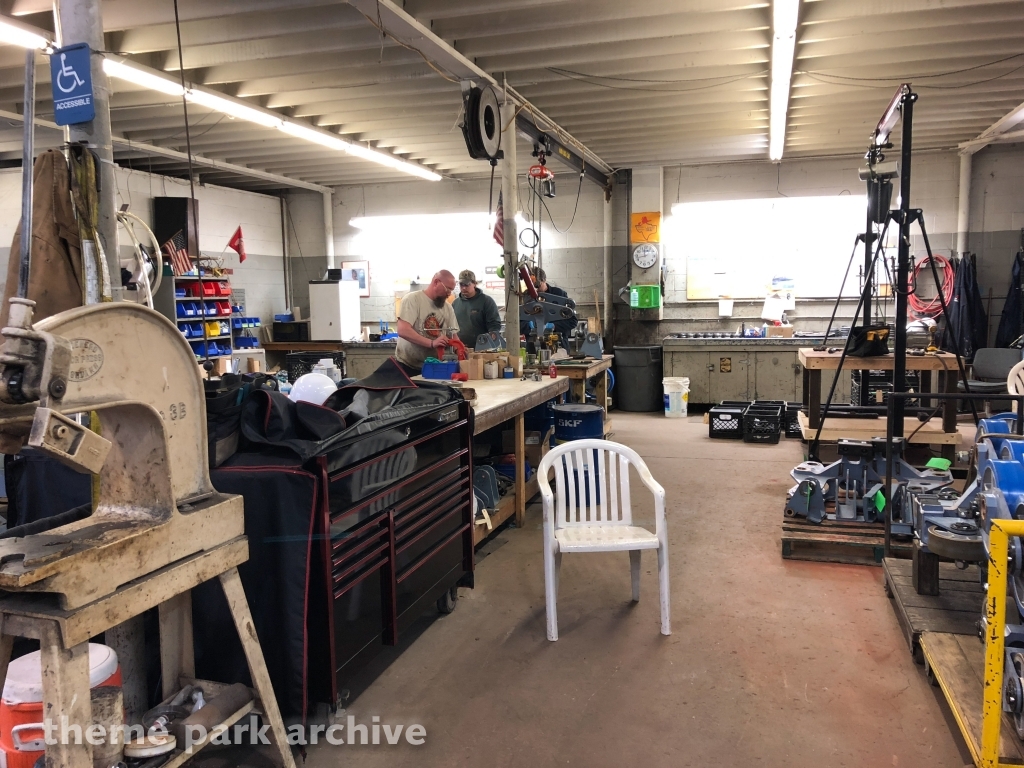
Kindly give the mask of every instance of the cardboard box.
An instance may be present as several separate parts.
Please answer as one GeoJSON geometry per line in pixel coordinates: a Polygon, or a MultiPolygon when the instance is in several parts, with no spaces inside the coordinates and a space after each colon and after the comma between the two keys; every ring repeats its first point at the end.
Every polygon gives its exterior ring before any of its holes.
{"type": "Polygon", "coordinates": [[[786,325],[782,326],[767,326],[767,338],[789,338],[793,337],[794,327],[790,325],[786,325]]]}
{"type": "Polygon", "coordinates": [[[469,352],[468,354],[470,359],[478,359],[484,362],[498,361],[501,368],[503,368],[508,365],[509,355],[507,352],[469,352]]]}
{"type": "Polygon", "coordinates": [[[483,368],[484,360],[477,358],[471,358],[464,361],[459,361],[459,368],[461,373],[467,374],[470,380],[483,380],[483,368]]]}
{"type": "Polygon", "coordinates": [[[261,368],[261,363],[260,359],[253,357],[249,357],[247,360],[247,373],[253,373],[260,372],[261,368]]]}
{"type": "MultiPolygon", "coordinates": [[[[502,435],[502,453],[514,453],[515,449],[515,430],[503,430],[502,435]]],[[[540,446],[542,441],[542,434],[538,431],[526,431],[524,435],[524,441],[527,449],[534,447],[540,446]]]]}
{"type": "MultiPolygon", "coordinates": [[[[525,451],[526,459],[530,464],[531,468],[535,471],[544,455],[550,450],[550,441],[555,429],[552,426],[541,438],[540,442],[536,444],[528,444],[525,451]]],[[[541,433],[531,433],[539,435],[541,433]]],[[[527,435],[532,434],[528,431],[527,435]]]]}

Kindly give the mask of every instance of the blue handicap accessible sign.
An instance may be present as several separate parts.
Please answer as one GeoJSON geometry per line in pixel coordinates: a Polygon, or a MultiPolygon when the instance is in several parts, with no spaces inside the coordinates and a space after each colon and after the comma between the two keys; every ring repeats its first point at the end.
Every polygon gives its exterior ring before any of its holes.
{"type": "Polygon", "coordinates": [[[56,124],[63,126],[92,121],[95,116],[91,72],[90,47],[85,43],[80,43],[55,50],[50,57],[52,89],[56,124]]]}

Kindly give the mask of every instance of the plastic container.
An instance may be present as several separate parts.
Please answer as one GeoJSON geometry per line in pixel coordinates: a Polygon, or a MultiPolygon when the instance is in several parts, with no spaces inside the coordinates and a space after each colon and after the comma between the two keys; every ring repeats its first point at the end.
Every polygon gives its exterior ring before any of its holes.
{"type": "MultiPolygon", "coordinates": [[[[285,366],[289,381],[294,382],[303,374],[311,372],[314,365],[328,356],[321,352],[294,352],[285,354],[285,366]]],[[[345,373],[345,352],[336,352],[329,355],[334,364],[341,372],[343,378],[345,373]]],[[[242,337],[235,340],[240,343],[242,337]]],[[[259,345],[255,343],[250,346],[255,347],[259,345]]],[[[254,342],[259,341],[253,338],[254,342]]]]}
{"type": "Polygon", "coordinates": [[[459,366],[457,361],[452,362],[444,362],[432,363],[428,362],[424,363],[421,373],[423,378],[428,379],[450,380],[452,373],[459,373],[459,366]]]}
{"type": "Polygon", "coordinates": [[[783,406],[762,404],[755,402],[748,407],[743,417],[743,441],[750,443],[765,443],[774,444],[779,442],[782,425],[782,416],[783,406]]]}
{"type": "Polygon", "coordinates": [[[664,407],[665,416],[671,418],[682,418],[687,416],[689,388],[689,377],[667,377],[663,379],[664,407]]]}
{"type": "Polygon", "coordinates": [[[711,408],[709,412],[709,437],[717,439],[742,439],[744,434],[743,427],[743,416],[748,406],[746,404],[740,405],[730,405],[722,404],[711,408]]]}
{"type": "Polygon", "coordinates": [[[801,439],[803,435],[798,416],[803,406],[802,402],[787,402],[785,405],[784,420],[784,430],[786,438],[794,438],[801,439]]]}
{"type": "Polygon", "coordinates": [[[604,411],[600,406],[574,403],[553,406],[555,421],[555,438],[557,444],[581,439],[602,439],[604,435],[604,411]]]}
{"type": "Polygon", "coordinates": [[[659,383],[663,377],[662,350],[661,346],[639,346],[637,347],[616,347],[614,351],[615,375],[617,382],[617,405],[622,411],[637,412],[655,412],[664,410],[664,398],[659,383]]]}
{"type": "MultiPolygon", "coordinates": [[[[7,768],[32,768],[45,751],[43,724],[43,702],[41,660],[40,651],[35,651],[10,662],[0,705],[0,757],[7,768]]],[[[106,686],[121,686],[122,678],[116,654],[112,649],[104,645],[89,643],[89,679],[91,688],[106,686]]]]}
{"type": "Polygon", "coordinates": [[[634,309],[644,309],[657,308],[661,306],[661,285],[635,285],[630,288],[630,307],[634,309]]]}

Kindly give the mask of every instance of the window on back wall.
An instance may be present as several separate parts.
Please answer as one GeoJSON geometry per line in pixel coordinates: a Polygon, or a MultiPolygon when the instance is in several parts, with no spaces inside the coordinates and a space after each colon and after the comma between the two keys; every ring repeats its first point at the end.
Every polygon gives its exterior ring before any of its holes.
{"type": "Polygon", "coordinates": [[[488,267],[495,268],[502,263],[502,249],[493,238],[493,218],[485,212],[360,217],[351,220],[349,224],[358,230],[352,241],[351,254],[344,257],[346,261],[357,259],[369,261],[371,273],[371,291],[387,295],[396,290],[408,290],[410,281],[428,282],[436,270],[447,269],[457,276],[461,270],[470,269],[476,274],[480,287],[503,301],[503,290],[496,275],[486,273],[488,267]]]}
{"type": "MultiPolygon", "coordinates": [[[[834,196],[771,198],[681,203],[674,206],[663,227],[663,240],[668,270],[686,273],[686,295],[688,300],[716,300],[722,296],[740,299],[760,299],[783,279],[790,280],[797,298],[835,297],[840,291],[857,235],[864,231],[867,199],[863,196],[834,196]]],[[[843,296],[857,296],[859,291],[858,267],[863,268],[863,248],[860,244],[843,291],[843,296]]]]}

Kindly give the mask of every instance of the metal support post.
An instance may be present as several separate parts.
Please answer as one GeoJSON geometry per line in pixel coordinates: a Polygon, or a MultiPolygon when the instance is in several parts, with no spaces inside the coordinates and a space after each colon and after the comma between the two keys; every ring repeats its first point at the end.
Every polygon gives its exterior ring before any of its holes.
{"type": "Polygon", "coordinates": [[[612,273],[612,257],[614,238],[613,213],[613,203],[609,195],[603,206],[604,215],[603,222],[603,250],[602,333],[607,339],[611,333],[612,273]]]}
{"type": "Polygon", "coordinates": [[[328,269],[335,269],[335,251],[334,238],[333,215],[333,192],[323,192],[323,204],[325,248],[328,269]]]}
{"type": "Polygon", "coordinates": [[[971,180],[973,160],[973,154],[965,150],[960,156],[959,198],[958,203],[957,226],[957,254],[962,257],[968,251],[968,245],[970,209],[971,180]]]}
{"type": "MultiPolygon", "coordinates": [[[[22,206],[20,248],[19,255],[20,259],[17,297],[27,298],[30,272],[33,219],[34,138],[35,92],[35,50],[30,48],[26,52],[24,95],[24,127],[22,182],[22,206]]],[[[6,322],[8,308],[4,307],[1,311],[6,322]]]]}
{"type": "Polygon", "coordinates": [[[503,156],[501,163],[502,177],[503,234],[504,242],[504,268],[506,283],[506,348],[511,355],[518,356],[520,344],[519,309],[520,302],[517,291],[519,279],[516,269],[518,262],[518,235],[515,217],[519,210],[518,191],[516,172],[517,157],[516,146],[516,129],[514,122],[516,107],[514,103],[508,102],[501,109],[502,132],[501,145],[503,156]]]}
{"type": "Polygon", "coordinates": [[[99,160],[97,175],[99,190],[99,209],[97,233],[105,255],[111,280],[111,293],[114,301],[121,301],[123,292],[120,280],[120,260],[117,243],[117,228],[114,172],[109,103],[110,90],[108,78],[102,67],[103,59],[98,52],[106,49],[103,32],[101,3],[97,0],[57,0],[55,15],[58,42],[62,46],[86,42],[92,51],[91,68],[95,117],[89,122],[70,126],[65,129],[65,137],[68,142],[85,142],[96,154],[99,160]]]}

